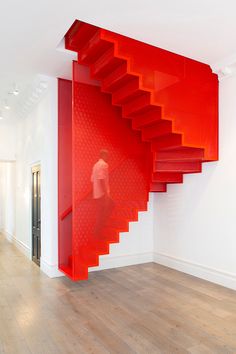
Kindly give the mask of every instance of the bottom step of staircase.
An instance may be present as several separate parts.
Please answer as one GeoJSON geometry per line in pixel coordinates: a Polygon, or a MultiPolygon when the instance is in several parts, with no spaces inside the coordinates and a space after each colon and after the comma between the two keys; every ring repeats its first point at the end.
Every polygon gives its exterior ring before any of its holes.
{"type": "Polygon", "coordinates": [[[154,182],[150,184],[150,191],[153,192],[166,192],[167,190],[167,185],[164,183],[158,183],[154,182]]]}

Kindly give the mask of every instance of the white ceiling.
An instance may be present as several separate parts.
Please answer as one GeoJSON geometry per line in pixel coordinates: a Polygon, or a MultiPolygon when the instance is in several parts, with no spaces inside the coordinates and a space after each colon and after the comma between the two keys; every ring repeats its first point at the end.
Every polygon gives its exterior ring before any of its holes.
{"type": "MultiPolygon", "coordinates": [[[[58,77],[69,77],[72,54],[57,50],[57,47],[64,35],[76,18],[114,31],[209,64],[213,66],[236,54],[236,0],[230,0],[96,0],[10,0],[0,0],[0,30],[1,36],[0,47],[0,110],[4,100],[9,97],[8,93],[14,83],[18,84],[20,91],[24,92],[35,79],[35,75],[40,74],[58,77]]],[[[10,97],[11,106],[19,107],[21,100],[21,94],[16,97],[10,97]]]]}

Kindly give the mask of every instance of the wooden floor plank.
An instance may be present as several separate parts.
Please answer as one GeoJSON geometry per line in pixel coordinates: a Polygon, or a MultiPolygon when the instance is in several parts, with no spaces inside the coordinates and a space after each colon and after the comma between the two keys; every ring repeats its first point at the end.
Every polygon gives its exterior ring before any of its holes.
{"type": "Polygon", "coordinates": [[[236,354],[236,292],[200,279],[154,263],[150,263],[90,273],[90,280],[74,283],[65,277],[52,279],[44,275],[36,265],[25,257],[0,234],[0,354],[114,354],[172,354],[176,353],[205,354],[236,354]]]}

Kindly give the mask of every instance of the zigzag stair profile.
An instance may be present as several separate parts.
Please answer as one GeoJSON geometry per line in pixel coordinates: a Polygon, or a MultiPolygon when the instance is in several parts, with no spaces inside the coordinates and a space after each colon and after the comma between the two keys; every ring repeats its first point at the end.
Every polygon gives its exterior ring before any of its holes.
{"type": "MultiPolygon", "coordinates": [[[[202,163],[206,161],[213,161],[218,159],[218,150],[217,119],[218,115],[217,96],[218,84],[216,75],[213,74],[208,66],[189,59],[94,26],[80,21],[75,21],[65,37],[65,47],[78,53],[78,64],[89,67],[91,78],[99,81],[101,91],[111,95],[111,105],[121,107],[121,116],[131,123],[130,128],[139,133],[143,143],[149,145],[152,162],[152,172],[150,176],[148,192],[167,192],[167,184],[183,183],[183,174],[200,173],[202,169],[202,163]]],[[[124,214],[112,218],[104,233],[104,240],[98,245],[94,243],[91,246],[91,254],[84,256],[84,269],[76,278],[83,279],[87,278],[87,267],[98,265],[98,255],[109,253],[109,244],[113,242],[119,242],[119,232],[128,230],[128,223],[133,220],[137,220],[139,209],[146,210],[148,194],[144,192],[145,198],[137,202],[137,208],[133,208],[131,204],[127,203],[124,214]]]]}

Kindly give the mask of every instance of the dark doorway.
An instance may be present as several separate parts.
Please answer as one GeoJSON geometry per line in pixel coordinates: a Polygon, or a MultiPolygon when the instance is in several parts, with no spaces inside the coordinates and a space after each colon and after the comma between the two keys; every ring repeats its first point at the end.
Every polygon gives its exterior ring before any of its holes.
{"type": "Polygon", "coordinates": [[[36,264],[40,266],[41,246],[41,193],[40,172],[40,166],[38,165],[32,168],[32,259],[36,264]]]}

